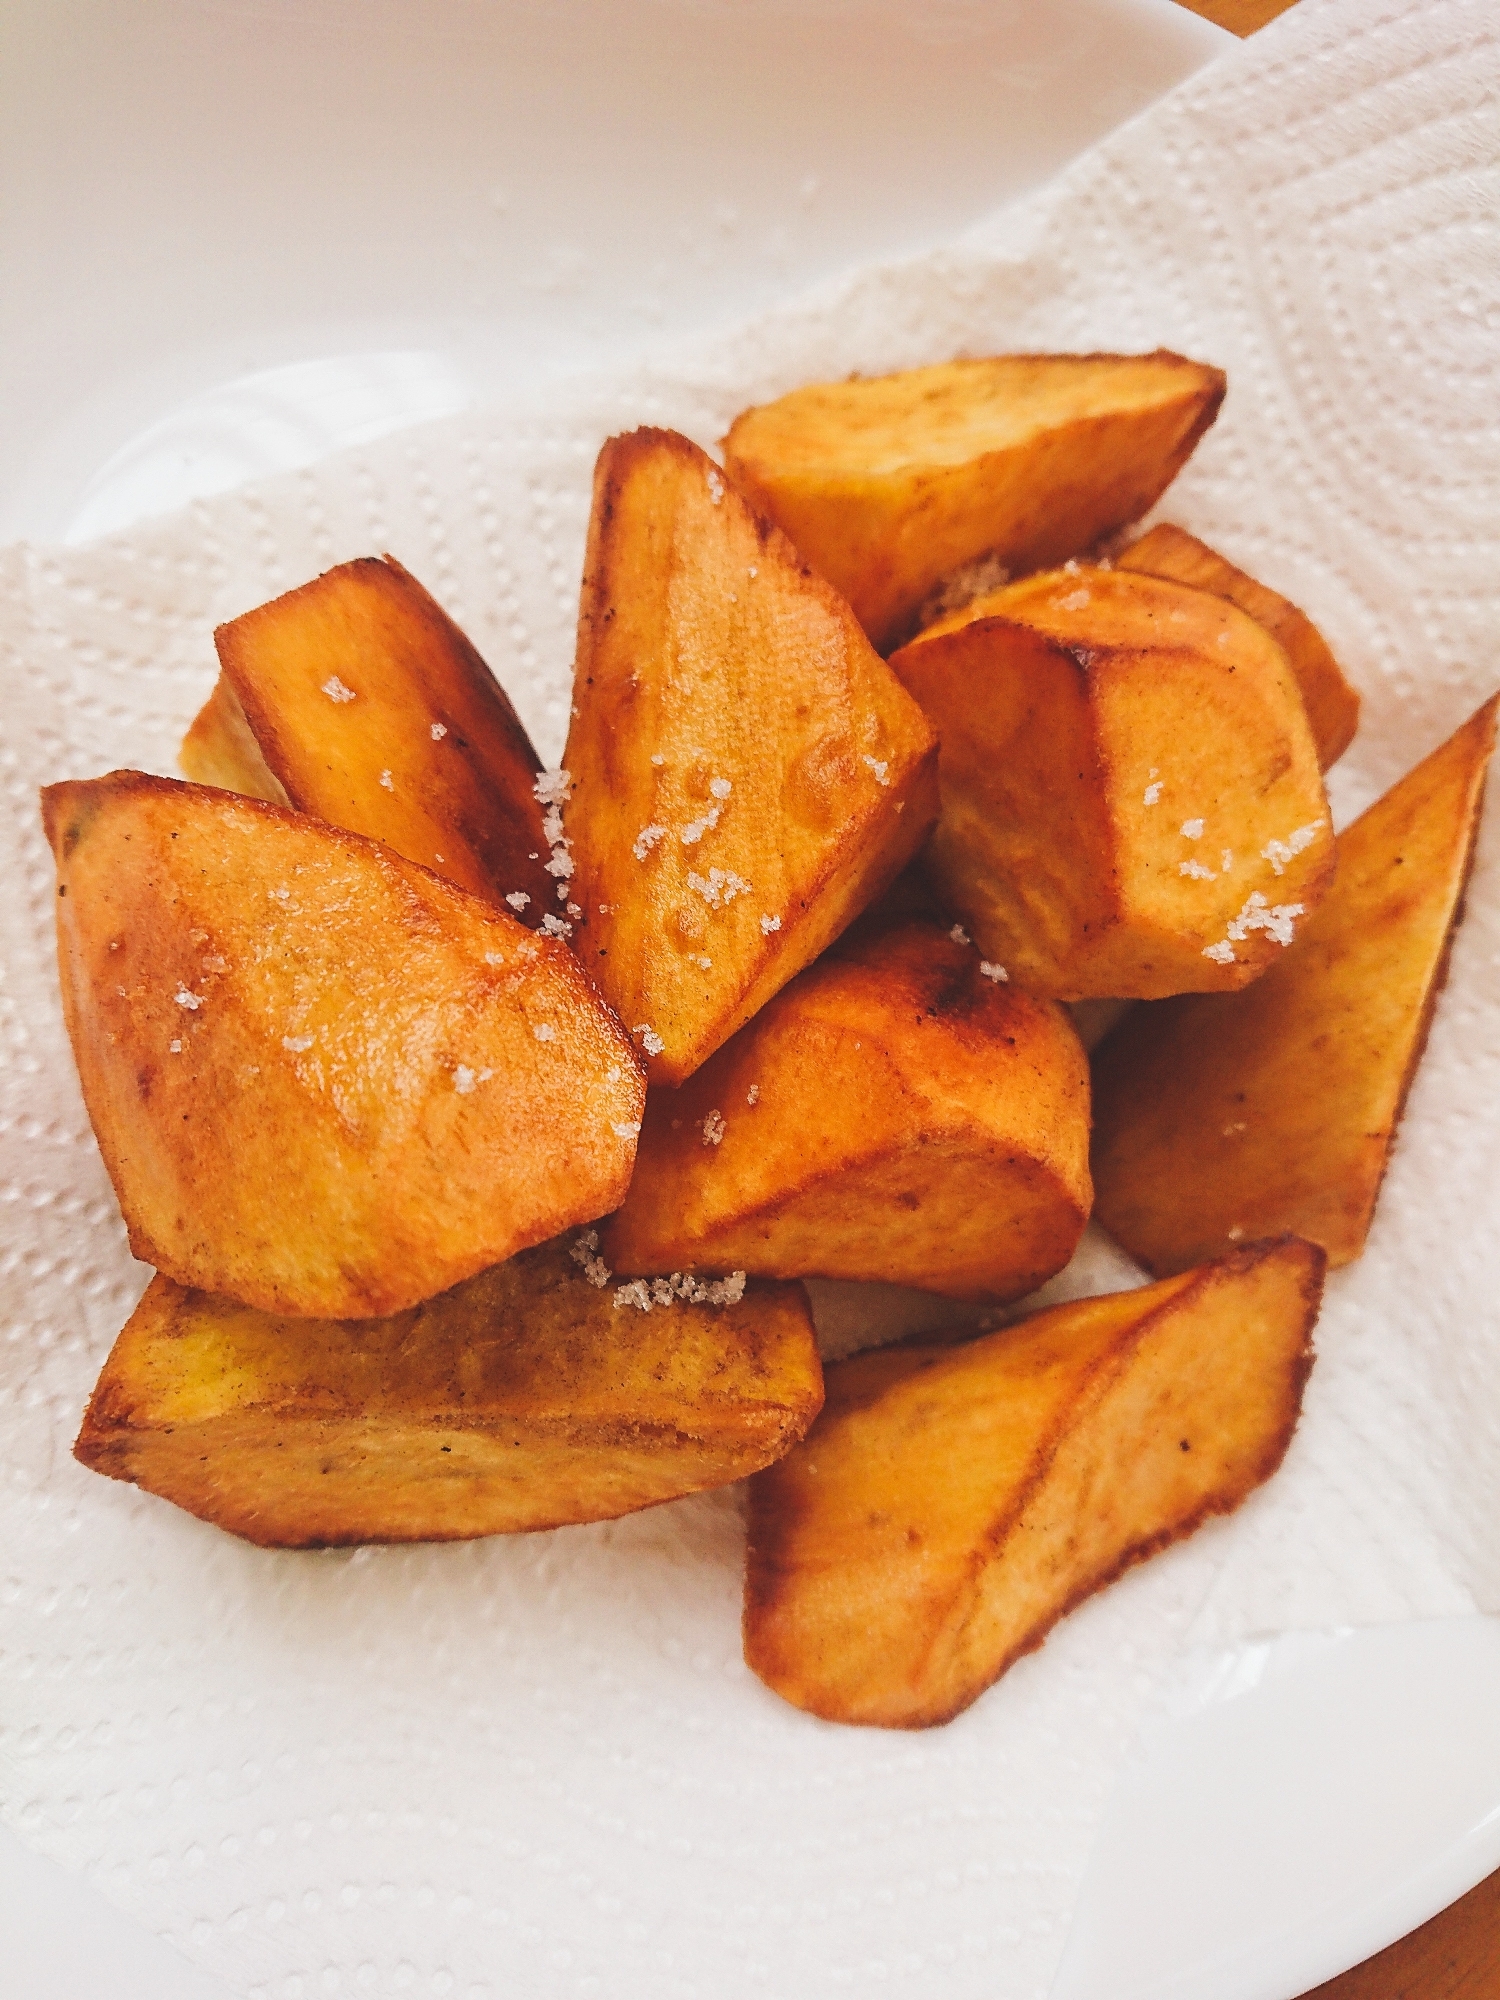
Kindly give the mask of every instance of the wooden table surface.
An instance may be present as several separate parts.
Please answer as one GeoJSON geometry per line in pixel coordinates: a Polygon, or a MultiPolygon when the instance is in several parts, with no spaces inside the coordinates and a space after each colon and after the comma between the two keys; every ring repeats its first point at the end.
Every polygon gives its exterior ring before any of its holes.
{"type": "MultiPolygon", "coordinates": [[[[1315,1989],[1316,2000],[1500,2000],[1500,1875],[1500,1870],[1416,1932],[1354,1969],[1315,1989]]],[[[1179,4],[1237,34],[1249,35],[1293,5],[1295,0],[1179,0],[1179,4]]]]}

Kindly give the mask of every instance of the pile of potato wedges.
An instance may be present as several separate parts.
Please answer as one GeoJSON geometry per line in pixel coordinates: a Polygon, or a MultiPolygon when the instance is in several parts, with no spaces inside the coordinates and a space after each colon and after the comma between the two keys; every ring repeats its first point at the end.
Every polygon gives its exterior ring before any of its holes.
{"type": "Polygon", "coordinates": [[[1322,635],[1294,605],[1176,526],[1132,536],[1215,418],[1226,386],[1217,369],[1165,353],[996,357],[799,389],[734,421],[717,461],[681,435],[643,428],[601,451],[582,584],[571,727],[562,766],[545,771],[495,677],[435,600],[392,558],[349,562],[219,629],[220,679],[182,744],[183,783],[128,770],[47,788],[63,1005],[89,1113],[137,1254],[158,1272],[105,1363],[74,1450],[83,1463],[274,1548],[474,1536],[601,1519],[750,1476],[745,1656],[770,1688],[828,1719],[909,1728],[956,1714],[1090,1591],[1244,1498],[1280,1464],[1297,1421],[1325,1270],[1360,1254],[1459,918],[1496,723],[1492,700],[1336,839],[1322,775],[1354,736],[1359,702],[1322,635]],[[821,1366],[804,1278],[889,1281],[973,1303],[969,1330],[821,1366]],[[1092,1213],[1156,1282],[1016,1318],[1011,1309],[1067,1264],[1092,1213]]]}

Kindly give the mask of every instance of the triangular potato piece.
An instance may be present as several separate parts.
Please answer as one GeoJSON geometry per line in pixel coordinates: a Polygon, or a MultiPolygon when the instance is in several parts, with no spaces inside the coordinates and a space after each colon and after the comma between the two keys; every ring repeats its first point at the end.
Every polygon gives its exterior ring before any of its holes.
{"type": "Polygon", "coordinates": [[[843,600],[801,564],[778,531],[754,515],[704,452],[672,432],[645,429],[608,441],[598,463],[581,605],[572,720],[565,761],[574,788],[567,823],[577,869],[572,888],[586,927],[574,941],[592,976],[648,1056],[651,1081],[680,1083],[822,949],[883,889],[920,845],[936,816],[936,742],[926,720],[868,643],[843,600]]]}
{"type": "Polygon", "coordinates": [[[624,1273],[742,1268],[762,1275],[881,1280],[965,1298],[1008,1299],[1026,1294],[1068,1262],[1088,1217],[1088,1069],[1078,1038],[1061,1007],[1011,990],[967,944],[918,922],[885,934],[846,939],[779,995],[677,1092],[650,1092],[634,1178],[624,1206],[604,1227],[604,1255],[624,1273]]]}
{"type": "Polygon", "coordinates": [[[1149,355],[1017,355],[959,361],[876,378],[807,386],[738,417],[724,440],[725,465],[753,503],[766,511],[806,558],[848,598],[872,639],[883,652],[910,636],[921,607],[941,582],[982,556],[1013,574],[1062,562],[1144,513],[1172,480],[1218,412],[1226,388],[1223,372],[1159,350],[1149,355]]]}
{"type": "Polygon", "coordinates": [[[1158,998],[1177,992],[1238,989],[1281,956],[1321,897],[1333,871],[1333,834],[1314,743],[1285,652],[1263,627],[1224,598],[1153,576],[1074,564],[997,590],[931,627],[890,661],[940,732],[942,815],[924,859],[939,895],[1017,984],[1061,999],[1158,998]]]}
{"type": "Polygon", "coordinates": [[[356,1318],[400,1311],[529,1245],[617,1206],[629,1180],[644,1089],[630,1043],[567,949],[376,843],[265,802],[127,771],[43,792],[44,822],[57,860],[59,961],[65,1014],[88,1110],[138,1255],[178,1280],[280,1313],[356,1318]]]}
{"type": "Polygon", "coordinates": [[[189,779],[280,802],[376,840],[478,895],[505,902],[529,925],[548,915],[565,924],[566,882],[549,873],[543,802],[535,793],[540,764],[512,705],[478,653],[429,593],[393,559],[350,561],[216,629],[222,677],[183,741],[179,762],[189,779]]]}
{"type": "Polygon", "coordinates": [[[1203,542],[1177,527],[1163,522],[1149,531],[1116,559],[1115,567],[1172,579],[1230,600],[1266,629],[1285,651],[1300,690],[1322,767],[1325,771],[1345,752],[1357,729],[1360,703],[1357,691],[1351,686],[1318,628],[1296,605],[1235,566],[1203,542]]]}
{"type": "Polygon", "coordinates": [[[1179,1270],[1241,1239],[1290,1229],[1323,1245],[1333,1266],[1350,1262],[1364,1245],[1408,1089],[1425,1044],[1468,874],[1496,723],[1495,698],[1339,837],[1335,886],[1294,950],[1244,993],[1179,999],[1132,1011],[1096,1051],[1095,1164],[1099,1219],[1131,1254],[1157,1273],[1179,1270]]]}
{"type": "Polygon", "coordinates": [[[963,1346],[880,1350],[829,1367],[824,1411],[802,1445],[751,1483],[744,1625],[746,1661],[785,1699],[828,1720],[909,1728],[943,1722],[967,1706],[1078,1603],[1139,1561],[1237,1505],[1279,1466],[1297,1421],[1321,1292],[1324,1257],[1314,1246],[1287,1238],[1137,1291],[1064,1304],[963,1346]]]}
{"type": "Polygon", "coordinates": [[[372,1321],[288,1320],[156,1278],[117,1341],[97,1384],[74,1452],[86,1466],[140,1486],[255,1543],[281,1547],[463,1538],[607,1518],[744,1476],[774,1459],[801,1436],[821,1405],[821,1373],[807,1300],[800,1286],[737,1285],[738,1302],[716,1306],[683,1298],[648,1313],[616,1307],[614,1291],[590,1284],[583,1267],[598,1270],[587,1235],[534,1248],[401,1315],[372,1321]]]}

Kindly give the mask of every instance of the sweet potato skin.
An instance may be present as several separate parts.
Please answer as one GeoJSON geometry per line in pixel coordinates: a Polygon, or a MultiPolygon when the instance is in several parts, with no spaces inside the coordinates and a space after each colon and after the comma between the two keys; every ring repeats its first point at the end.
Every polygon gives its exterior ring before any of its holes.
{"type": "Polygon", "coordinates": [[[59,961],[64,1011],[91,1120],[138,1256],[177,1279],[278,1313],[353,1318],[395,1312],[620,1201],[629,1179],[644,1087],[628,1040],[562,943],[527,932],[506,913],[367,840],[268,803],[128,771],[43,792],[44,823],[57,860],[59,961]]]}
{"type": "Polygon", "coordinates": [[[1316,905],[1332,873],[1333,839],[1313,739],[1283,650],[1257,623],[1221,598],[1155,577],[1077,566],[1002,588],[930,628],[891,661],[941,733],[941,817],[924,859],[938,893],[1015,982],[1062,999],[1155,998],[1182,991],[1235,989],[1258,977],[1316,905]]]}
{"type": "Polygon", "coordinates": [[[976,952],[927,922],[850,936],[778,996],[679,1091],[649,1093],[635,1175],[624,1206],[604,1227],[604,1255],[624,1273],[741,1268],[764,1275],[883,1280],[964,1298],[1011,1299],[1035,1288],[1071,1257],[1089,1213],[1087,1062],[1064,1010],[990,979],[976,952]]]}
{"type": "Polygon", "coordinates": [[[726,467],[750,498],[782,528],[804,557],[845,595],[883,653],[910,637],[918,609],[942,580],[987,554],[1014,574],[1074,557],[1149,509],[1217,416],[1226,385],[1223,373],[1163,350],[1149,355],[1018,355],[959,361],[885,377],[807,386],[738,417],[723,441],[726,467]]]}
{"type": "Polygon", "coordinates": [[[222,680],[184,740],[180,761],[188,776],[284,803],[385,844],[477,895],[503,901],[528,925],[559,909],[558,884],[547,871],[549,844],[543,836],[543,807],[533,791],[540,762],[511,703],[479,654],[434,598],[393,558],[350,561],[216,629],[222,680]]]}
{"type": "Polygon", "coordinates": [[[1289,1228],[1321,1244],[1335,1267],[1353,1260],[1364,1247],[1408,1090],[1424,1049],[1470,870],[1496,725],[1497,696],[1340,835],[1334,888],[1293,951],[1241,995],[1187,997],[1132,1011],[1097,1049],[1094,1160],[1101,1221],[1132,1255],[1157,1272],[1179,1270],[1241,1238],[1289,1228]]]}
{"type": "Polygon", "coordinates": [[[1300,1411],[1325,1263],[1317,1247],[1284,1238],[1135,1292],[1070,1303],[960,1347],[884,1350],[830,1367],[824,1412],[802,1445],[751,1483],[744,1620],[746,1661],[767,1684],[797,1706],[830,1720],[896,1728],[930,1727],[961,1712],[1084,1598],[1216,1513],[1230,1512],[1281,1463],[1300,1411]]]}
{"type": "Polygon", "coordinates": [[[678,1302],[647,1314],[615,1307],[613,1291],[589,1283],[568,1237],[539,1246],[393,1318],[355,1322],[279,1318],[156,1277],[116,1342],[89,1405],[74,1454],[95,1471],[136,1484],[262,1547],[317,1547],[377,1541],[447,1540],[606,1519],[747,1475],[801,1437],[822,1403],[821,1372],[808,1304],[800,1285],[749,1285],[741,1302],[718,1307],[678,1302]]]}
{"type": "Polygon", "coordinates": [[[680,1084],[873,900],[919,848],[937,813],[935,736],[918,708],[879,658],[836,593],[802,564],[777,530],[754,514],[703,451],[674,433],[645,429],[607,442],[598,461],[580,613],[572,722],[564,761],[574,786],[566,815],[581,928],[573,941],[599,988],[640,1040],[652,1082],[680,1084]]]}
{"type": "Polygon", "coordinates": [[[1161,522],[1116,557],[1116,567],[1172,579],[1230,600],[1268,631],[1286,653],[1301,694],[1317,748],[1321,768],[1326,771],[1345,752],[1357,731],[1360,701],[1319,629],[1295,604],[1233,564],[1209,546],[1176,526],[1161,522]]]}

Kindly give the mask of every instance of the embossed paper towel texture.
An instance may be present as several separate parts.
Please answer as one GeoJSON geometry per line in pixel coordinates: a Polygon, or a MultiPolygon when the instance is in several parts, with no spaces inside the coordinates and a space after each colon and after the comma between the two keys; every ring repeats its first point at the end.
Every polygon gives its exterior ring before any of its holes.
{"type": "Polygon", "coordinates": [[[1049,190],[940,254],[866,273],[734,336],[553,398],[403,436],[84,551],[3,553],[5,832],[13,915],[4,964],[4,1557],[0,1564],[0,1787],[8,1817],[247,1993],[815,1994],[900,1981],[908,1992],[1040,1995],[1057,1958],[1092,1828],[1136,1718],[1179,1644],[1271,1628],[1497,1608],[1497,1318],[1500,840],[1486,834],[1447,992],[1365,1260],[1332,1280],[1305,1420],[1281,1477],[1243,1511],[1089,1606],[950,1730],[911,1740],[828,1730],[779,1706],[738,1662],[738,1511],[716,1495],[609,1527],[451,1549],[285,1557],[252,1550],[74,1466],[67,1452],[92,1377],[145,1275],[132,1264],[71,1076],[52,990],[50,870],[34,825],[35,784],[129,762],[170,770],[179,732],[212,681],[211,625],[338,559],[389,547],[441,594],[506,680],[546,756],[561,748],[591,456],[607,431],[657,420],[711,442],[739,406],[801,380],[1010,346],[1180,346],[1229,368],[1227,409],[1172,494],[1170,512],[1288,591],[1321,621],[1366,694],[1365,725],[1335,784],[1346,819],[1491,692],[1499,582],[1496,44],[1488,6],[1304,4],[1099,149],[1049,190]]]}

